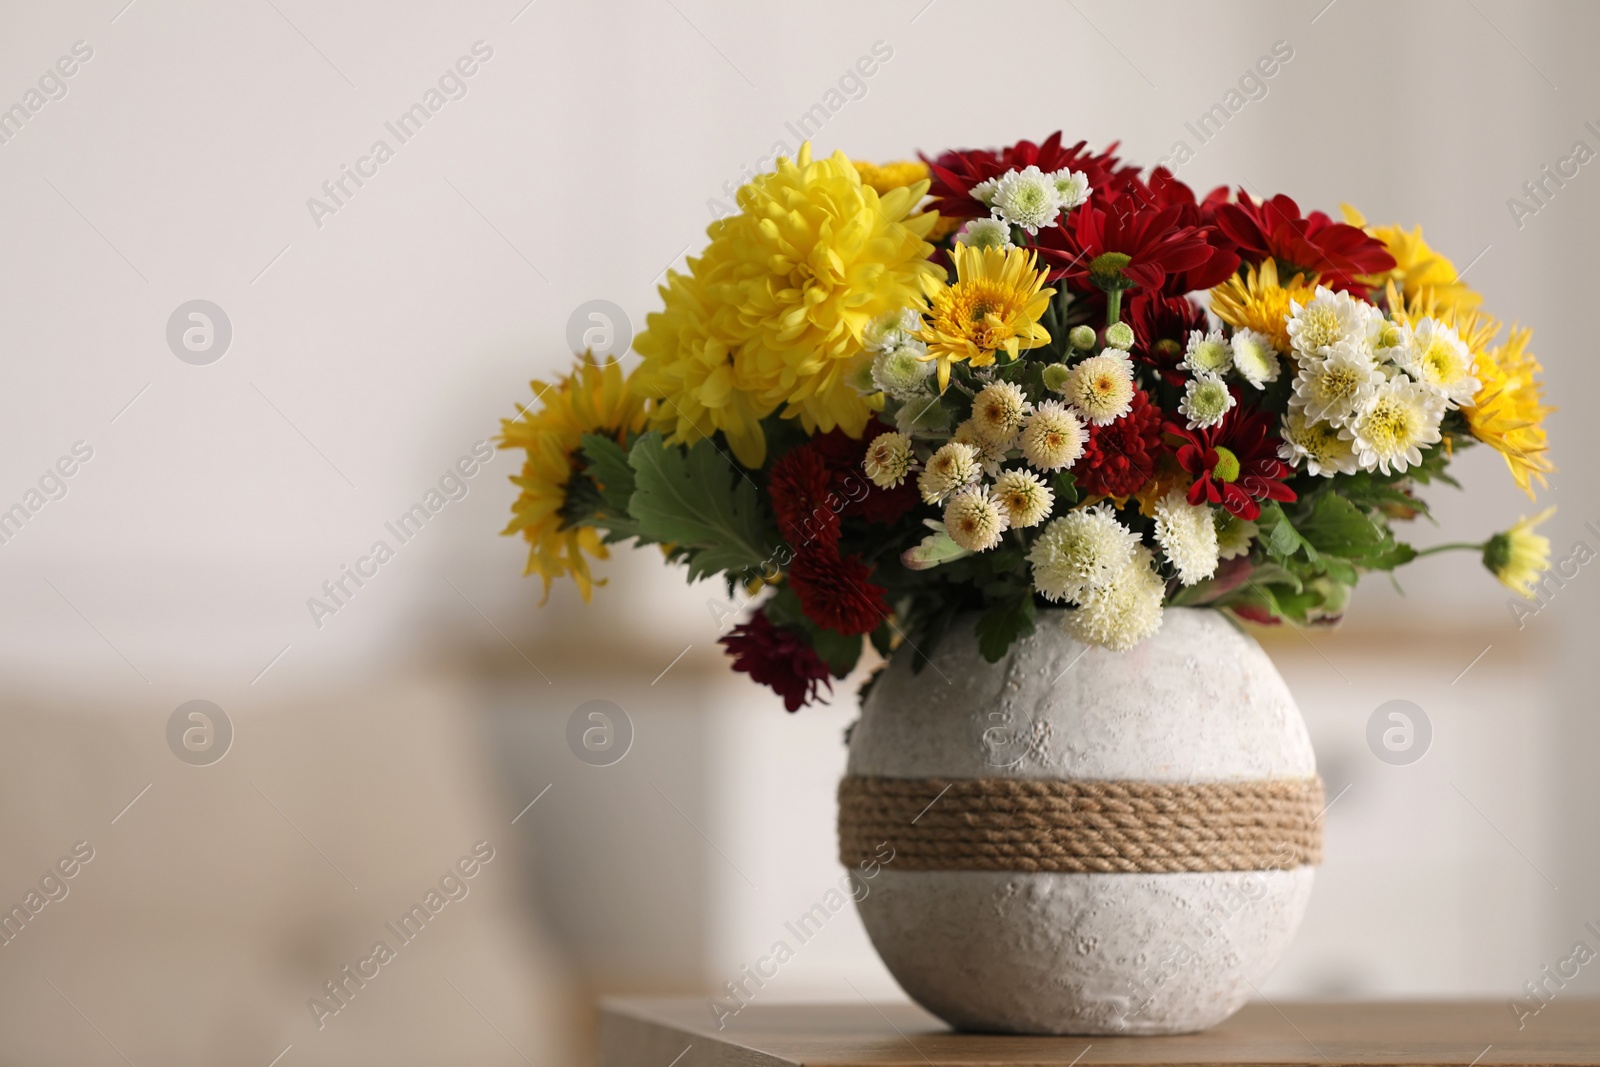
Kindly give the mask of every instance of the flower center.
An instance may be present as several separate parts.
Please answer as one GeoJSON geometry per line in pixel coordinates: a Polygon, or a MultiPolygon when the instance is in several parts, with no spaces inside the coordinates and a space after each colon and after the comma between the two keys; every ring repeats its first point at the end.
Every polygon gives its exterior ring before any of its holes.
{"type": "Polygon", "coordinates": [[[1240,474],[1240,463],[1236,455],[1230,450],[1221,446],[1214,447],[1217,458],[1211,473],[1214,477],[1223,482],[1230,483],[1236,482],[1240,474]]]}

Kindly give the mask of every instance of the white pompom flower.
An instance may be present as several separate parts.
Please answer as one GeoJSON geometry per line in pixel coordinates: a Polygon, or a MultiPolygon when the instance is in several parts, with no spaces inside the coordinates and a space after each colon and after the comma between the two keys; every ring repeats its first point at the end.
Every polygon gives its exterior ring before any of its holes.
{"type": "Polygon", "coordinates": [[[1037,473],[1024,469],[1011,469],[1000,474],[994,486],[994,495],[1006,513],[1011,528],[1027,528],[1037,525],[1050,515],[1054,502],[1054,493],[1037,473]]]}
{"type": "Polygon", "coordinates": [[[990,205],[993,216],[997,219],[1020,227],[1031,235],[1037,234],[1038,230],[1055,224],[1059,215],[1061,204],[1055,181],[1036,166],[1031,165],[1020,170],[1009,171],[998,179],[990,205]]]}
{"type": "Polygon", "coordinates": [[[1188,370],[1195,374],[1224,375],[1232,365],[1233,354],[1231,346],[1220,329],[1207,333],[1197,330],[1190,332],[1183,359],[1177,365],[1179,369],[1188,370]]]}
{"type": "Polygon", "coordinates": [[[1184,396],[1178,402],[1178,412],[1186,417],[1188,429],[1206,428],[1217,425],[1236,404],[1236,397],[1221,378],[1211,374],[1200,374],[1186,383],[1184,396]]]}
{"type": "Polygon", "coordinates": [[[1134,552],[1132,558],[1110,580],[1095,587],[1085,594],[1078,608],[1069,614],[1066,621],[1068,632],[1082,642],[1107,648],[1114,651],[1127,651],[1158,631],[1162,622],[1165,584],[1153,568],[1153,554],[1141,544],[1134,552]]]}
{"type": "Polygon", "coordinates": [[[927,393],[927,381],[934,372],[935,364],[924,359],[926,345],[914,339],[908,339],[896,348],[881,352],[872,359],[871,378],[878,389],[900,400],[908,400],[927,393]]]}
{"type": "Polygon", "coordinates": [[[1088,357],[1072,367],[1063,396],[1091,424],[1106,426],[1131,410],[1134,388],[1131,362],[1127,358],[1115,355],[1103,354],[1088,357]]]}
{"type": "Polygon", "coordinates": [[[1093,190],[1086,173],[1063,168],[1048,175],[1055,184],[1061,211],[1067,211],[1080,206],[1087,201],[1093,190]]]}
{"type": "Polygon", "coordinates": [[[956,236],[956,242],[977,249],[995,249],[1006,251],[1014,247],[1009,226],[1001,220],[992,217],[974,219],[967,223],[956,236]]]}
{"type": "Polygon", "coordinates": [[[944,523],[948,536],[961,547],[973,552],[982,552],[995,548],[1009,524],[1008,516],[1000,503],[984,485],[965,485],[951,495],[944,511],[944,523]]]}
{"type": "Polygon", "coordinates": [[[1219,544],[1211,507],[1205,504],[1190,504],[1183,490],[1175,488],[1155,503],[1154,535],[1167,560],[1172,563],[1180,582],[1187,587],[1214,576],[1219,560],[1219,544]]]}
{"type": "Polygon", "coordinates": [[[866,450],[862,465],[870,480],[880,488],[889,489],[900,485],[911,469],[914,460],[910,437],[898,432],[886,432],[875,437],[866,450]]]}
{"type": "Polygon", "coordinates": [[[985,439],[1003,448],[1009,448],[1021,430],[1026,416],[1034,410],[1021,387],[1013,382],[996,381],[991,383],[978,392],[973,401],[971,420],[985,439]]]}
{"type": "Polygon", "coordinates": [[[939,448],[927,461],[918,479],[918,488],[926,504],[941,504],[955,489],[979,481],[982,472],[976,448],[969,444],[951,441],[939,448]]]}
{"type": "Polygon", "coordinates": [[[1108,581],[1128,563],[1138,542],[1138,536],[1119,522],[1110,508],[1103,504],[1092,507],[1076,509],[1052,520],[1044,527],[1028,554],[1034,586],[1041,595],[1052,601],[1078,601],[1090,588],[1108,581]]]}
{"type": "Polygon", "coordinates": [[[1068,468],[1082,455],[1087,441],[1087,430],[1076,414],[1060,401],[1048,400],[1039,403],[1032,414],[1026,418],[1019,442],[1025,461],[1040,471],[1051,472],[1068,468]]]}

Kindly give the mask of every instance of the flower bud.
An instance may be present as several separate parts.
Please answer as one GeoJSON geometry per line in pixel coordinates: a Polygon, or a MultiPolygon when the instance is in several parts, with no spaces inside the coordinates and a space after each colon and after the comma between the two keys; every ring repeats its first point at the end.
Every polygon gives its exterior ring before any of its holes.
{"type": "Polygon", "coordinates": [[[1092,327],[1085,325],[1080,325],[1071,330],[1068,337],[1069,344],[1075,349],[1086,350],[1094,348],[1096,335],[1092,327]]]}
{"type": "Polygon", "coordinates": [[[1108,327],[1105,332],[1105,340],[1108,345],[1114,348],[1125,351],[1132,347],[1135,338],[1132,328],[1126,322],[1117,322],[1108,327]]]}

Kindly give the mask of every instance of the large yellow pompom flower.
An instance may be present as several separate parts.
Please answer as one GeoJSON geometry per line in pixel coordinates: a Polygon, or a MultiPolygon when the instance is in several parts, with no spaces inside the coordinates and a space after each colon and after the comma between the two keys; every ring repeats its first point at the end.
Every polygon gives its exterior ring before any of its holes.
{"type": "Polygon", "coordinates": [[[1257,267],[1247,265],[1242,275],[1236,273],[1211,290],[1211,310],[1225,323],[1236,328],[1247,328],[1268,336],[1280,354],[1290,354],[1291,347],[1286,325],[1292,300],[1306,306],[1315,296],[1315,276],[1294,275],[1285,285],[1281,281],[1274,259],[1267,258],[1257,267]]]}
{"type": "Polygon", "coordinates": [[[715,307],[698,275],[699,260],[689,259],[690,274],[671,272],[660,290],[664,310],[647,315],[647,329],[635,339],[634,348],[645,359],[630,380],[636,395],[653,400],[649,423],[674,442],[691,443],[721,430],[740,462],[753,468],[761,467],[765,452],[760,420],[777,406],[756,394],[752,382],[736,363],[733,337],[714,322],[715,307]]]}
{"type": "Polygon", "coordinates": [[[1396,266],[1387,272],[1362,279],[1370,288],[1382,288],[1390,281],[1394,281],[1408,300],[1416,299],[1426,290],[1431,291],[1438,307],[1467,310],[1475,308],[1481,303],[1481,295],[1462,282],[1452,261],[1431,248],[1424,239],[1420,225],[1408,233],[1397,225],[1385,226],[1369,226],[1361,213],[1346,203],[1342,207],[1345,220],[1381,241],[1396,261],[1396,266]]]}
{"type": "Polygon", "coordinates": [[[593,582],[585,555],[603,560],[609,555],[594,527],[567,527],[564,514],[568,485],[575,470],[575,457],[585,433],[602,433],[623,442],[627,434],[642,430],[646,415],[642,400],[632,392],[616,361],[599,366],[587,352],[569,374],[549,384],[536,380],[531,383],[539,409],[526,408],[519,417],[503,420],[499,448],[525,448],[526,458],[521,474],[510,479],[522,490],[512,507],[513,518],[502,534],[520,533],[531,547],[525,573],[541,576],[546,600],[554,579],[571,574],[586,602],[591,597],[593,582]]]}
{"type": "Polygon", "coordinates": [[[1048,344],[1051,336],[1039,322],[1056,290],[1042,288],[1049,271],[1035,270],[1036,254],[1024,249],[975,248],[959,243],[952,253],[958,279],[952,284],[931,275],[923,281],[930,305],[928,326],[916,335],[928,347],[923,361],[936,361],[940,391],[947,389],[953,363],[966,361],[977,368],[995,363],[998,352],[1005,352],[1009,360],[1016,359],[1020,351],[1048,344]]]}
{"type": "Polygon", "coordinates": [[[779,159],[775,172],[760,175],[738,192],[739,213],[710,224],[710,243],[685,277],[674,273],[663,291],[668,310],[652,318],[634,346],[645,358],[637,386],[656,403],[651,418],[674,425],[673,440],[686,444],[722,429],[741,463],[756,468],[765,460],[765,440],[758,419],[781,407],[783,417],[799,418],[810,433],[838,428],[860,435],[874,406],[847,379],[860,368],[863,331],[878,315],[920,305],[920,278],[941,273],[928,259],[934,248],[925,238],[938,216],[915,211],[929,187],[925,179],[880,195],[842,152],[814,161],[806,144],[794,160],[779,159]]]}

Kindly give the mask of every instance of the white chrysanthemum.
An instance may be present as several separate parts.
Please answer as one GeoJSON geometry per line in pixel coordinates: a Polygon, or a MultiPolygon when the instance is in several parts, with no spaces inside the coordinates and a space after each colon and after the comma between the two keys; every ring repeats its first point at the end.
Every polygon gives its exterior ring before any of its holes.
{"type": "Polygon", "coordinates": [[[1217,425],[1236,403],[1236,398],[1220,377],[1208,374],[1201,374],[1186,383],[1184,396],[1178,402],[1178,411],[1188,419],[1188,429],[1204,428],[1217,425]]]}
{"type": "Polygon", "coordinates": [[[992,478],[998,476],[1000,468],[1006,457],[1010,442],[997,443],[987,438],[975,418],[968,418],[958,425],[950,440],[969,445],[975,449],[978,461],[985,474],[992,478]]]}
{"type": "Polygon", "coordinates": [[[1025,460],[1037,469],[1049,472],[1068,468],[1082,455],[1087,441],[1087,430],[1077,416],[1063,402],[1047,400],[1039,403],[1025,421],[1019,442],[1025,460]]]}
{"type": "Polygon", "coordinates": [[[927,347],[920,341],[910,339],[897,348],[881,352],[873,358],[871,369],[872,380],[876,388],[902,401],[927,394],[926,383],[935,370],[934,362],[923,360],[927,347]]]}
{"type": "Polygon", "coordinates": [[[1246,328],[1236,330],[1231,340],[1232,360],[1234,367],[1245,380],[1259,390],[1267,383],[1277,381],[1280,375],[1281,365],[1271,339],[1265,334],[1246,328]]]}
{"type": "Polygon", "coordinates": [[[1215,575],[1219,557],[1219,545],[1211,508],[1205,504],[1190,504],[1183,490],[1175,488],[1155,503],[1155,537],[1165,556],[1173,564],[1182,585],[1190,586],[1215,575]]]}
{"type": "Polygon", "coordinates": [[[1198,374],[1223,375],[1232,365],[1233,351],[1220,329],[1205,333],[1196,329],[1190,332],[1183,360],[1179,362],[1178,367],[1198,374]]]}
{"type": "Polygon", "coordinates": [[[1094,587],[1085,594],[1079,607],[1070,613],[1066,621],[1068,632],[1080,641],[1118,651],[1127,651],[1160,629],[1162,621],[1165,584],[1153,568],[1153,556],[1149,549],[1141,545],[1122,569],[1106,583],[1094,587]]]}
{"type": "Polygon", "coordinates": [[[918,489],[927,504],[940,504],[956,489],[979,480],[982,473],[976,447],[969,444],[951,441],[939,448],[927,462],[918,479],[918,489]]]}
{"type": "Polygon", "coordinates": [[[879,487],[887,489],[899,486],[911,469],[913,459],[911,441],[908,436],[897,432],[886,432],[875,437],[866,450],[862,465],[870,480],[879,487]]]}
{"type": "Polygon", "coordinates": [[[1380,363],[1397,362],[1404,351],[1408,339],[1405,327],[1385,317],[1381,309],[1369,306],[1369,315],[1374,321],[1374,327],[1369,331],[1372,338],[1374,360],[1380,363]]]}
{"type": "Polygon", "coordinates": [[[959,546],[973,552],[987,551],[997,545],[1008,526],[1008,516],[998,501],[985,486],[967,485],[957,490],[950,498],[944,513],[946,532],[959,546]]]}
{"type": "Polygon", "coordinates": [[[1446,400],[1448,407],[1452,409],[1472,400],[1481,384],[1474,374],[1473,354],[1454,328],[1426,316],[1409,329],[1404,329],[1404,344],[1395,355],[1395,362],[1403,368],[1413,380],[1433,390],[1446,400]]]}
{"type": "Polygon", "coordinates": [[[972,420],[985,439],[1003,448],[1009,448],[1022,427],[1025,418],[1033,409],[1021,387],[1012,382],[996,381],[984,387],[974,398],[972,408],[972,420]]]}
{"type": "Polygon", "coordinates": [[[1054,504],[1054,493],[1036,473],[1024,469],[1012,469],[1000,474],[994,486],[994,495],[1006,513],[1011,527],[1024,528],[1035,526],[1049,516],[1054,504]]]}
{"type": "Polygon", "coordinates": [[[1444,400],[1435,392],[1401,374],[1379,386],[1371,398],[1340,433],[1352,442],[1361,469],[1378,469],[1385,473],[1400,472],[1422,461],[1421,449],[1442,439],[1439,426],[1445,410],[1444,400]]]}
{"type": "Polygon", "coordinates": [[[1107,425],[1130,411],[1134,394],[1132,366],[1128,359],[1118,355],[1103,354],[1087,358],[1072,367],[1064,393],[1066,400],[1088,421],[1096,425],[1107,425]]]}
{"type": "Polygon", "coordinates": [[[1036,166],[1031,165],[1020,170],[1009,171],[998,179],[990,206],[995,218],[1020,227],[1031,235],[1037,234],[1038,230],[1053,225],[1058,218],[1061,205],[1055,182],[1036,166]]]}
{"type": "Polygon", "coordinates": [[[1137,535],[1119,523],[1108,506],[1103,504],[1071,511],[1050,521],[1041,532],[1028,553],[1034,585],[1041,595],[1052,601],[1077,601],[1092,587],[1109,581],[1127,565],[1139,540],[1137,535]]]}
{"type": "Polygon", "coordinates": [[[969,191],[971,196],[987,207],[992,207],[997,189],[998,179],[992,178],[975,184],[969,191]]]}
{"type": "Polygon", "coordinates": [[[923,325],[920,314],[914,309],[906,308],[880,315],[869,323],[862,333],[862,346],[873,353],[887,352],[903,347],[923,325]]]}
{"type": "Polygon", "coordinates": [[[1381,315],[1376,321],[1371,314],[1372,306],[1346,292],[1335,292],[1318,285],[1314,298],[1303,307],[1296,301],[1291,301],[1287,329],[1292,347],[1303,356],[1323,357],[1336,347],[1347,347],[1370,358],[1373,351],[1373,342],[1380,328],[1381,315]]]}
{"type": "Polygon", "coordinates": [[[1061,210],[1066,211],[1080,206],[1087,201],[1093,191],[1086,173],[1063,168],[1048,175],[1055,185],[1061,210]]]}
{"type": "Polygon", "coordinates": [[[852,360],[844,379],[848,385],[864,396],[876,393],[880,390],[873,376],[874,358],[869,352],[861,352],[852,360]]]}
{"type": "Polygon", "coordinates": [[[949,429],[950,415],[937,394],[919,394],[906,400],[895,413],[895,423],[898,430],[909,435],[942,433],[949,429]]]}
{"type": "Polygon", "coordinates": [[[1327,421],[1341,428],[1356,410],[1364,405],[1386,380],[1384,373],[1369,357],[1347,346],[1337,346],[1325,358],[1307,357],[1301,359],[1289,407],[1302,410],[1309,421],[1327,421]]]}
{"type": "Polygon", "coordinates": [[[1331,477],[1335,474],[1352,474],[1359,468],[1351,441],[1341,436],[1339,431],[1329,423],[1309,420],[1303,412],[1291,409],[1283,418],[1280,428],[1279,456],[1293,466],[1299,466],[1303,459],[1307,473],[1314,476],[1331,477]]]}
{"type": "Polygon", "coordinates": [[[1247,555],[1250,550],[1251,543],[1260,531],[1256,523],[1242,519],[1230,513],[1225,508],[1213,509],[1213,518],[1216,525],[1219,560],[1225,560],[1247,555]]]}
{"type": "Polygon", "coordinates": [[[957,235],[956,242],[974,248],[1008,250],[1014,247],[1009,226],[1004,222],[993,217],[974,219],[967,223],[957,235]]]}

